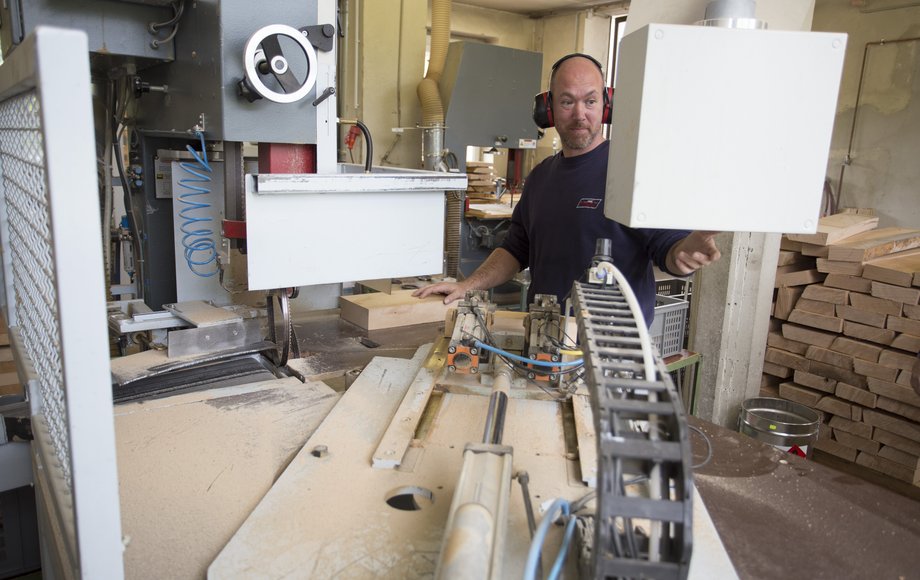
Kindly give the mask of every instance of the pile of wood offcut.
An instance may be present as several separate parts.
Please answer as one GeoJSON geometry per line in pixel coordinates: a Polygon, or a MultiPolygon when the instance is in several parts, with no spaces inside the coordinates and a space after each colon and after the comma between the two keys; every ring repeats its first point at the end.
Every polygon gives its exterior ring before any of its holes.
{"type": "Polygon", "coordinates": [[[920,397],[909,384],[920,347],[920,230],[892,227],[878,228],[878,219],[870,209],[822,217],[817,234],[783,236],[776,279],[772,321],[765,354],[762,395],[779,397],[806,405],[820,412],[823,420],[816,449],[920,486],[920,397]]]}

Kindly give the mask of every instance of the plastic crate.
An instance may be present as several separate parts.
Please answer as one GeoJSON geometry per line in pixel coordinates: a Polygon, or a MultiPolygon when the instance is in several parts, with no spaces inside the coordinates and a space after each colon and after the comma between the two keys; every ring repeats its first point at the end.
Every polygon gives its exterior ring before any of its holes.
{"type": "Polygon", "coordinates": [[[689,301],[671,296],[656,295],[655,316],[649,331],[652,342],[657,348],[662,358],[678,353],[683,349],[686,331],[686,324],[689,305],[689,301]]]}
{"type": "Polygon", "coordinates": [[[692,291],[692,278],[683,279],[683,278],[666,279],[656,280],[656,295],[667,296],[680,298],[689,301],[692,291]]]}

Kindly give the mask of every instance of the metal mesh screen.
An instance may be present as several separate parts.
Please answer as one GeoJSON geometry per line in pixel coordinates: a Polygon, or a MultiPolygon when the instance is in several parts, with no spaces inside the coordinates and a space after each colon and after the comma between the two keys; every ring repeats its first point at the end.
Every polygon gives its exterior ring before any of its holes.
{"type": "Polygon", "coordinates": [[[0,103],[0,160],[9,228],[9,253],[12,258],[13,286],[16,299],[8,298],[15,307],[24,347],[29,356],[38,376],[41,410],[47,422],[56,455],[64,475],[67,488],[71,489],[70,454],[61,357],[61,337],[57,307],[55,272],[53,261],[49,211],[44,170],[44,155],[38,96],[32,90],[0,103]]]}

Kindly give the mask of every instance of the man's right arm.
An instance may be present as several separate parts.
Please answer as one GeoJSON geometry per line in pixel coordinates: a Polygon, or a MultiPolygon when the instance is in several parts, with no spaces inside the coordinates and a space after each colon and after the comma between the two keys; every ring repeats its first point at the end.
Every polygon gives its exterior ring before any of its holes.
{"type": "Polygon", "coordinates": [[[520,262],[509,252],[502,248],[496,248],[470,277],[460,282],[455,283],[443,282],[427,286],[414,292],[413,296],[423,298],[433,294],[445,294],[444,303],[448,304],[465,296],[466,292],[473,290],[487,290],[510,280],[521,268],[520,262]]]}

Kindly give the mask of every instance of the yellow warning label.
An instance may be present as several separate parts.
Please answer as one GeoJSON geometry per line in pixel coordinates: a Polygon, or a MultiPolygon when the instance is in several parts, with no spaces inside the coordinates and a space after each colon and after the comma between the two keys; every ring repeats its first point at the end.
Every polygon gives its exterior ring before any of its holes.
{"type": "Polygon", "coordinates": [[[777,426],[772,424],[770,426],[769,424],[769,429],[772,430],[776,430],[777,428],[777,426]]]}

